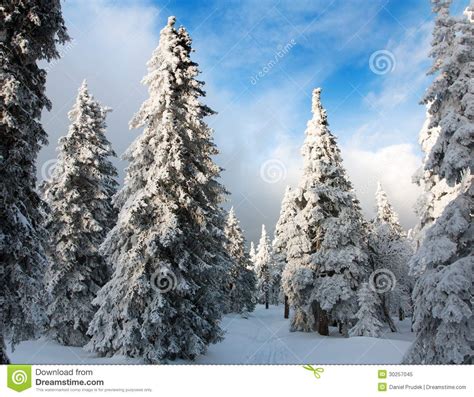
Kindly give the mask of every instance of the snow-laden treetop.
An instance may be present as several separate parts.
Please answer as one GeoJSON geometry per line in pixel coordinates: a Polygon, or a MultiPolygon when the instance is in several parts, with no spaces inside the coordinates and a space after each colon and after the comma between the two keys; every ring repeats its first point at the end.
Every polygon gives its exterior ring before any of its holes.
{"type": "Polygon", "coordinates": [[[474,4],[471,3],[464,11],[463,13],[468,19],[471,23],[474,23],[474,4]]]}
{"type": "Polygon", "coordinates": [[[386,192],[384,191],[380,182],[378,182],[376,193],[376,211],[377,209],[376,218],[376,222],[381,223],[387,223],[401,232],[401,228],[399,222],[398,217],[391,204],[389,203],[386,192]]]}
{"type": "Polygon", "coordinates": [[[327,113],[325,109],[323,107],[321,103],[321,88],[317,87],[319,88],[314,89],[312,95],[312,110],[313,116],[312,121],[313,121],[318,124],[324,125],[328,125],[327,118],[327,113]]]}
{"type": "Polygon", "coordinates": [[[317,88],[313,90],[312,101],[312,119],[308,121],[305,133],[305,139],[301,151],[304,161],[304,172],[300,187],[304,189],[313,187],[319,183],[328,183],[332,185],[341,185],[341,183],[350,190],[351,187],[345,176],[345,172],[342,166],[342,160],[335,136],[331,133],[327,119],[327,114],[321,103],[321,88],[317,88]]]}

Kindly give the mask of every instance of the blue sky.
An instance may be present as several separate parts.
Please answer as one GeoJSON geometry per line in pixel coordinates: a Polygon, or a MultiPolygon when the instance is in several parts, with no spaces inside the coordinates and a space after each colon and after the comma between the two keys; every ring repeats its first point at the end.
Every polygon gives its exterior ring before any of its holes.
{"type": "MultiPolygon", "coordinates": [[[[159,32],[170,14],[177,16],[177,25],[184,25],[192,35],[195,51],[194,58],[199,64],[208,95],[205,101],[219,113],[207,120],[215,131],[215,140],[222,153],[215,160],[225,168],[221,178],[232,194],[226,206],[234,205],[250,240],[256,240],[263,222],[273,231],[285,185],[297,185],[301,163],[299,148],[303,140],[306,123],[311,116],[311,91],[316,87],[323,87],[323,104],[327,108],[331,129],[339,139],[345,163],[367,216],[372,215],[374,193],[377,180],[381,180],[400,216],[403,225],[408,228],[416,222],[412,207],[420,191],[411,182],[411,176],[421,162],[417,139],[426,112],[419,102],[430,80],[425,74],[430,65],[428,55],[433,18],[428,1],[375,0],[251,1],[176,1],[103,0],[91,1],[67,0],[63,6],[67,25],[74,40],[61,50],[62,59],[48,66],[47,92],[53,103],[53,111],[42,116],[51,144],[43,150],[40,157],[40,178],[48,177],[48,164],[54,163],[56,140],[67,132],[67,115],[81,81],[86,77],[91,90],[100,101],[114,109],[109,118],[109,136],[118,154],[122,153],[140,131],[128,131],[128,122],[147,95],[146,88],[139,83],[146,71],[145,63],[158,43],[159,32]],[[374,73],[369,60],[378,51],[388,54],[389,68],[381,74],[374,73]],[[268,162],[277,168],[270,182],[262,174],[268,162]]],[[[454,1],[453,12],[458,14],[467,5],[467,1],[454,1]]],[[[122,178],[126,163],[116,160],[122,178]]]]}

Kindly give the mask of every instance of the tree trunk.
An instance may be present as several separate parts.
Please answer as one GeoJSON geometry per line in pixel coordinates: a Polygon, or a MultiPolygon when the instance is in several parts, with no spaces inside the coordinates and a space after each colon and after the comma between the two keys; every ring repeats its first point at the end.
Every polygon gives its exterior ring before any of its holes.
{"type": "Polygon", "coordinates": [[[384,296],[382,296],[381,299],[381,303],[383,314],[384,319],[387,324],[388,324],[391,331],[393,332],[397,332],[397,329],[391,317],[388,309],[386,304],[386,300],[384,296]]]}
{"type": "Polygon", "coordinates": [[[329,330],[328,326],[327,315],[325,311],[323,310],[320,311],[320,312],[318,324],[318,333],[321,335],[329,335],[329,330]]]}
{"type": "MultiPolygon", "coordinates": [[[[312,317],[313,322],[311,325],[311,330],[317,332],[318,328],[319,314],[319,304],[315,301],[314,300],[311,304],[310,309],[311,307],[312,317]]],[[[310,315],[308,312],[308,321],[310,316],[310,315]]]]}
{"type": "Polygon", "coordinates": [[[269,282],[267,281],[265,281],[264,288],[265,307],[267,309],[269,309],[269,282]]]}
{"type": "Polygon", "coordinates": [[[329,335],[329,320],[327,314],[325,310],[321,309],[319,303],[315,302],[315,309],[317,309],[312,311],[315,315],[316,324],[314,325],[317,325],[317,330],[320,335],[329,335]]]}
{"type": "Polygon", "coordinates": [[[349,337],[349,328],[347,322],[343,322],[342,324],[341,322],[341,332],[344,337],[347,338],[349,337]]]}
{"type": "Polygon", "coordinates": [[[339,322],[338,325],[339,333],[342,334],[343,330],[343,326],[342,322],[339,322]]]}
{"type": "Polygon", "coordinates": [[[288,300],[288,298],[285,294],[284,301],[284,318],[287,319],[289,318],[289,312],[290,310],[288,300]]]}
{"type": "Polygon", "coordinates": [[[399,321],[403,321],[405,317],[404,314],[403,309],[401,308],[399,308],[399,321]]]}
{"type": "Polygon", "coordinates": [[[9,360],[6,351],[6,347],[4,341],[3,334],[0,333],[0,364],[9,364],[9,360]]]}

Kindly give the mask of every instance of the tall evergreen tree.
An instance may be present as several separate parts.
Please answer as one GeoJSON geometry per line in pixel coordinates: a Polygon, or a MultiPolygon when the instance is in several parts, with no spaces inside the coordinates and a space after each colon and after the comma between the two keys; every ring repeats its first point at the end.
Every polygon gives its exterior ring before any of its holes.
{"type": "Polygon", "coordinates": [[[436,74],[434,81],[428,89],[423,99],[424,104],[429,104],[428,110],[431,116],[430,129],[439,128],[438,135],[427,156],[424,168],[445,181],[449,186],[453,186],[460,181],[463,169],[468,169],[472,171],[474,163],[473,147],[472,143],[474,126],[474,104],[473,69],[472,65],[474,61],[474,22],[467,17],[454,18],[450,14],[449,7],[452,0],[432,0],[433,10],[437,15],[433,35],[431,56],[434,60],[429,74],[436,74]]]}
{"type": "MultiPolygon", "coordinates": [[[[445,179],[440,179],[438,175],[429,170],[425,170],[425,164],[427,164],[431,151],[439,136],[440,132],[440,127],[432,127],[432,116],[428,110],[426,113],[426,119],[420,132],[419,140],[424,156],[422,164],[413,177],[413,182],[421,187],[422,192],[415,205],[415,211],[418,217],[418,222],[415,226],[411,234],[415,249],[419,248],[426,232],[435,220],[439,217],[446,206],[453,198],[455,189],[447,184],[445,179]]],[[[423,268],[411,269],[414,275],[418,275],[424,272],[423,268]]]]}
{"type": "Polygon", "coordinates": [[[431,72],[437,74],[424,99],[431,102],[430,110],[433,120],[433,126],[439,128],[439,136],[427,155],[425,169],[454,189],[453,198],[427,231],[417,252],[411,262],[411,272],[419,274],[413,291],[415,341],[404,359],[405,363],[432,364],[472,363],[474,341],[472,335],[473,314],[472,293],[474,263],[472,221],[471,216],[473,209],[473,163],[474,100],[473,70],[474,50],[474,22],[468,8],[465,18],[452,18],[449,13],[450,1],[433,0],[433,10],[438,14],[434,29],[432,56],[434,60],[431,72]]]}
{"type": "Polygon", "coordinates": [[[474,243],[472,219],[472,213],[474,209],[474,178],[466,173],[464,182],[459,185],[457,197],[447,206],[443,213],[428,231],[422,245],[413,258],[414,265],[423,265],[426,270],[416,281],[413,294],[414,306],[414,328],[416,338],[403,361],[408,364],[473,364],[474,351],[472,290],[474,279],[474,243]]]}
{"type": "Polygon", "coordinates": [[[104,355],[122,354],[133,357],[142,357],[148,362],[158,362],[178,358],[192,359],[205,352],[208,345],[221,340],[222,332],[219,323],[222,313],[222,284],[232,262],[224,248],[224,213],[220,205],[226,193],[224,187],[217,182],[221,170],[211,159],[218,152],[212,140],[212,131],[202,119],[215,113],[198,100],[204,96],[203,83],[197,80],[198,65],[190,59],[191,39],[184,28],[175,29],[175,17],[170,17],[161,32],[159,45],[148,64],[148,74],[143,81],[148,87],[149,97],[129,124],[133,128],[145,127],[143,132],[126,152],[124,158],[129,161],[124,186],[115,197],[115,205],[120,210],[117,225],[111,230],[100,250],[114,266],[114,273],[110,281],[102,288],[94,302],[99,308],[90,325],[89,332],[92,337],[86,348],[104,355]]]}
{"type": "Polygon", "coordinates": [[[230,280],[231,286],[229,296],[229,311],[231,312],[244,314],[253,311],[255,307],[256,279],[255,273],[250,269],[250,259],[248,254],[245,249],[245,239],[239,222],[232,207],[229,213],[225,229],[226,240],[225,247],[230,256],[234,261],[230,270],[230,280]]]}
{"type": "Polygon", "coordinates": [[[47,249],[49,264],[46,280],[46,284],[51,294],[51,300],[47,312],[49,319],[48,335],[64,345],[83,346],[89,339],[86,335],[89,323],[96,311],[91,302],[110,275],[105,261],[98,251],[100,245],[115,222],[116,215],[112,205],[112,197],[117,191],[116,170],[109,158],[115,155],[105,135],[107,113],[110,109],[103,107],[90,95],[85,80],[79,89],[76,101],[68,116],[71,122],[67,135],[59,140],[58,161],[51,179],[42,185],[44,200],[49,206],[45,225],[49,238],[47,249]]]}
{"type": "Polygon", "coordinates": [[[253,268],[255,260],[256,252],[255,246],[253,240],[250,244],[249,255],[251,262],[253,268]]]}
{"type": "Polygon", "coordinates": [[[371,285],[379,295],[379,299],[382,318],[390,327],[394,333],[396,328],[391,316],[395,312],[402,318],[407,314],[411,314],[411,298],[412,281],[408,274],[408,262],[413,252],[404,232],[398,220],[398,216],[389,202],[386,194],[379,182],[376,194],[376,216],[371,225],[368,242],[370,260],[372,268],[371,285]]]}
{"type": "MultiPolygon", "coordinates": [[[[423,100],[427,107],[427,118],[420,135],[420,143],[425,154],[423,164],[413,179],[423,187],[423,193],[417,203],[417,213],[420,219],[419,223],[415,229],[415,241],[418,249],[426,231],[441,214],[444,209],[454,197],[455,185],[459,180],[463,168],[473,169],[472,143],[474,107],[472,81],[474,53],[473,49],[474,43],[473,22],[469,15],[469,6],[466,10],[466,18],[457,18],[450,15],[451,0],[432,0],[433,10],[437,15],[433,35],[431,55],[434,64],[428,73],[436,75],[423,100]]],[[[411,268],[413,275],[423,274],[424,268],[411,268]]]]}
{"type": "Polygon", "coordinates": [[[262,225],[262,231],[255,259],[255,271],[257,278],[257,298],[259,303],[265,304],[267,310],[270,302],[270,294],[272,278],[271,277],[271,271],[273,259],[271,243],[266,231],[265,225],[262,225]]]}
{"type": "Polygon", "coordinates": [[[45,95],[46,72],[37,65],[40,60],[50,61],[59,57],[57,45],[66,42],[68,38],[61,12],[60,0],[36,1],[30,0],[3,2],[0,8],[1,31],[0,58],[2,71],[0,89],[0,176],[0,263],[2,320],[13,344],[35,336],[38,323],[42,321],[38,303],[38,292],[42,290],[41,281],[45,266],[45,258],[42,246],[41,213],[41,201],[35,190],[36,182],[36,161],[39,150],[48,140],[40,122],[41,113],[44,108],[51,109],[51,104],[45,95]]]}
{"type": "Polygon", "coordinates": [[[274,304],[283,300],[287,306],[287,298],[284,294],[281,285],[281,280],[282,274],[287,262],[287,247],[289,235],[294,217],[296,214],[296,209],[294,205],[291,188],[287,186],[281,205],[280,215],[276,225],[272,247],[274,255],[274,264],[272,278],[274,280],[272,284],[274,286],[271,299],[274,304]]]}
{"type": "Polygon", "coordinates": [[[313,117],[308,123],[305,140],[302,150],[304,161],[304,171],[300,186],[295,193],[295,202],[298,213],[295,219],[295,225],[288,243],[288,263],[283,276],[284,290],[295,310],[292,320],[291,329],[309,331],[317,327],[320,334],[328,334],[329,317],[339,323],[345,334],[355,314],[357,305],[355,292],[361,279],[365,277],[368,270],[367,258],[365,252],[365,240],[362,215],[351,185],[343,168],[341,155],[334,136],[329,130],[326,111],[322,106],[320,99],[321,89],[314,89],[312,107],[313,117]]]}
{"type": "Polygon", "coordinates": [[[376,204],[376,211],[375,222],[381,224],[387,224],[392,229],[399,234],[403,234],[403,230],[399,222],[398,216],[389,202],[386,192],[384,191],[380,182],[377,183],[377,189],[375,194],[376,204]]]}
{"type": "MultiPolygon", "coordinates": [[[[311,246],[309,230],[311,225],[305,217],[306,213],[302,212],[300,205],[296,209],[296,214],[292,222],[287,224],[288,227],[287,234],[288,239],[286,244],[287,250],[286,256],[287,262],[282,273],[282,288],[285,295],[288,299],[289,305],[293,308],[290,323],[290,331],[299,331],[310,332],[314,330],[316,320],[308,302],[310,298],[314,285],[314,273],[309,266],[312,246],[311,246]]],[[[301,188],[297,188],[294,193],[295,204],[297,203],[296,198],[301,197],[303,193],[301,188]]]]}

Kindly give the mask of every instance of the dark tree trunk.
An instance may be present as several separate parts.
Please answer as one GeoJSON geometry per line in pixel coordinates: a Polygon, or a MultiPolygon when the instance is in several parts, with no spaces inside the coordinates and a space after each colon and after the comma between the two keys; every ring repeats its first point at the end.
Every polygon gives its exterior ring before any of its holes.
{"type": "Polygon", "coordinates": [[[314,323],[313,321],[313,323],[311,329],[316,332],[318,331],[319,312],[319,304],[315,301],[314,300],[311,304],[311,309],[314,323]]]}
{"type": "Polygon", "coordinates": [[[6,352],[6,347],[4,341],[4,339],[2,334],[0,334],[0,364],[8,364],[10,363],[6,352]]]}
{"type": "Polygon", "coordinates": [[[268,309],[269,309],[269,282],[267,281],[265,281],[264,288],[264,292],[265,308],[268,309]]]}
{"type": "Polygon", "coordinates": [[[290,310],[288,300],[288,298],[285,294],[284,301],[284,318],[287,319],[289,318],[289,312],[290,310]]]}
{"type": "Polygon", "coordinates": [[[342,334],[343,330],[343,326],[342,322],[339,322],[338,325],[339,333],[342,334]]]}
{"type": "Polygon", "coordinates": [[[314,323],[315,329],[321,335],[329,335],[329,319],[326,311],[322,309],[321,308],[318,302],[313,302],[313,312],[315,320],[315,325],[314,323]]]}
{"type": "Polygon", "coordinates": [[[405,317],[404,313],[402,308],[399,308],[399,321],[403,321],[405,317]]]}
{"type": "Polygon", "coordinates": [[[326,311],[325,311],[321,309],[319,312],[318,327],[318,333],[321,335],[329,335],[328,320],[326,311]]]}
{"type": "Polygon", "coordinates": [[[392,332],[397,332],[397,329],[391,317],[387,306],[385,297],[382,294],[381,301],[382,311],[385,322],[389,325],[389,327],[392,332]]]}

